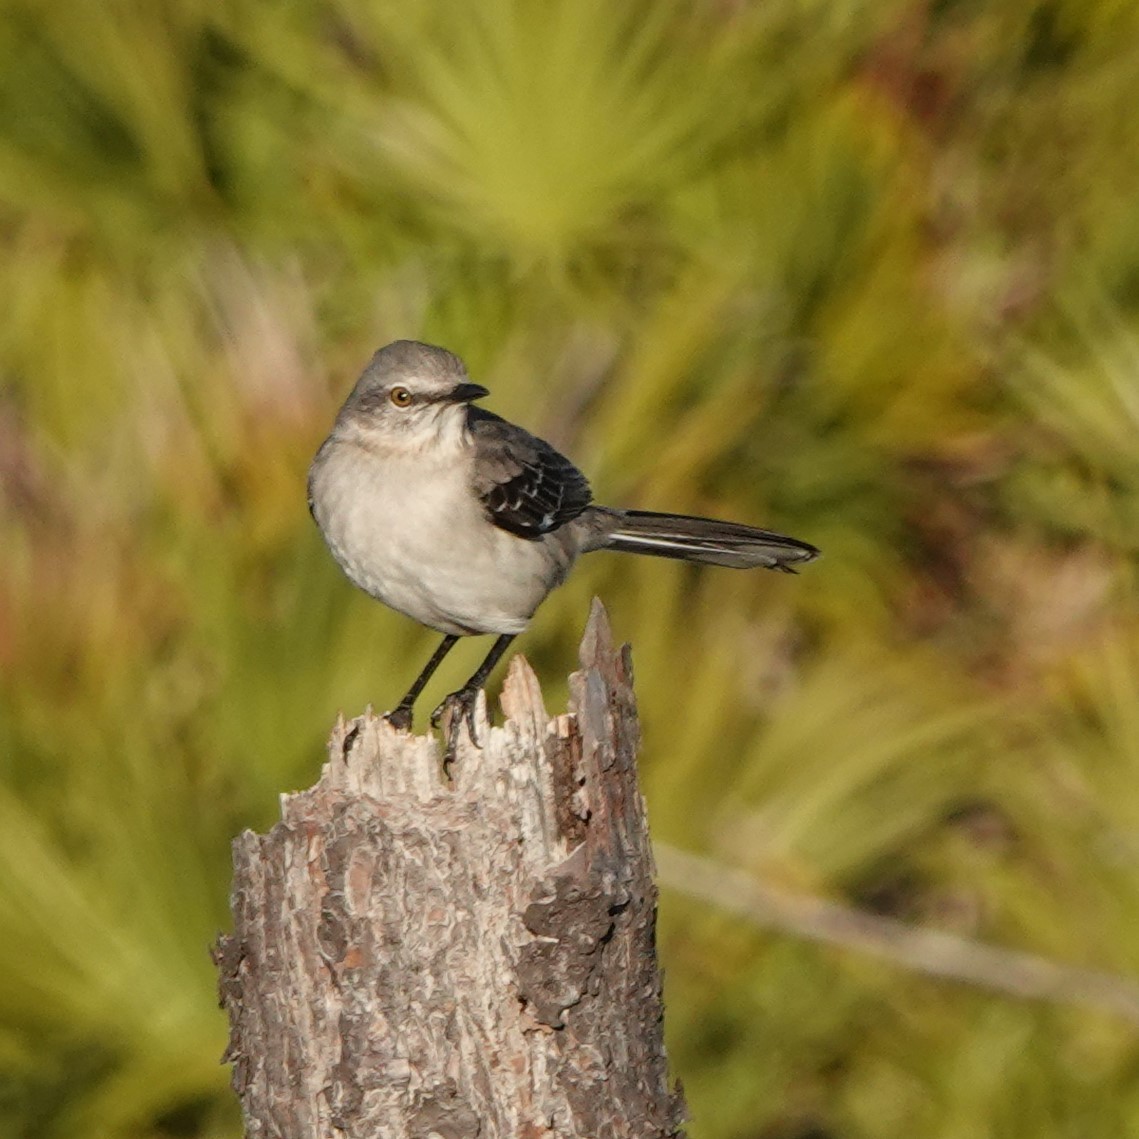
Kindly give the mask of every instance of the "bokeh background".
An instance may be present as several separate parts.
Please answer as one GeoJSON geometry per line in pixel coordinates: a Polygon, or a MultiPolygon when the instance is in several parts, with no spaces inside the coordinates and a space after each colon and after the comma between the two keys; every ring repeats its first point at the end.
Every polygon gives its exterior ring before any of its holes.
{"type": "MultiPolygon", "coordinates": [[[[306,515],[303,474],[342,397],[376,346],[406,335],[450,346],[493,391],[489,406],[545,435],[580,462],[607,503],[722,515],[782,529],[822,546],[826,558],[795,579],[595,554],[543,609],[522,644],[558,707],[592,593],[634,649],[644,735],[642,770],[655,838],[789,894],[1102,973],[1123,993],[1139,968],[1139,13],[1132,0],[99,0],[0,0],[0,1134],[48,1139],[236,1139],[208,946],[226,924],[230,837],[273,822],[277,793],[314,780],[332,718],[399,697],[434,638],[349,588],[306,515]]],[[[1065,1000],[1032,1001],[746,920],[665,876],[661,920],[671,1057],[690,1099],[693,1139],[1039,1139],[1139,1135],[1137,1019],[1065,1000]]],[[[464,679],[487,645],[457,650],[423,703],[464,679]]]]}

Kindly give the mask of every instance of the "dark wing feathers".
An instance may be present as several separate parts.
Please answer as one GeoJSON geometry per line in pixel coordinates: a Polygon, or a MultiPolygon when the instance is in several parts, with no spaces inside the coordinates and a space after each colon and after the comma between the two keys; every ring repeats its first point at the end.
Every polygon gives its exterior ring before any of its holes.
{"type": "Polygon", "coordinates": [[[585,476],[567,459],[546,443],[491,413],[472,406],[469,410],[468,426],[475,442],[476,454],[474,490],[484,505],[489,519],[497,526],[521,537],[535,539],[558,528],[579,515],[592,501],[591,491],[585,476]]]}

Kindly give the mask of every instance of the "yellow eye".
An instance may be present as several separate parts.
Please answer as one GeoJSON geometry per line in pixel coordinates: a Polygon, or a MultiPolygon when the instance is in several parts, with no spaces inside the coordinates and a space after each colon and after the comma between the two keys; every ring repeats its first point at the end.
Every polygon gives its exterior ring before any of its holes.
{"type": "Polygon", "coordinates": [[[398,407],[407,407],[412,401],[412,394],[406,387],[398,386],[392,389],[390,393],[391,402],[398,407]]]}

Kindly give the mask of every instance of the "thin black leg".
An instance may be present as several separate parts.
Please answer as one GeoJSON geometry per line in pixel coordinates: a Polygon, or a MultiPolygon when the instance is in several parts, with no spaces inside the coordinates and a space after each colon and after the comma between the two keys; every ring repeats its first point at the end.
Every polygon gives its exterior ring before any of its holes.
{"type": "Polygon", "coordinates": [[[386,719],[399,730],[405,730],[411,727],[414,703],[444,658],[457,642],[459,636],[447,634],[439,645],[407,693],[398,704],[396,708],[387,714],[386,719]]]}
{"type": "Polygon", "coordinates": [[[449,766],[454,754],[458,726],[465,720],[472,740],[476,741],[474,716],[478,693],[482,689],[491,673],[514,639],[515,634],[503,634],[498,637],[484,661],[461,689],[447,696],[432,714],[432,724],[438,727],[446,712],[452,713],[444,758],[445,767],[449,766]]]}
{"type": "Polygon", "coordinates": [[[476,692],[483,688],[491,673],[508,648],[510,644],[515,638],[515,634],[505,634],[498,637],[484,661],[463,687],[462,691],[472,690],[476,692]]]}

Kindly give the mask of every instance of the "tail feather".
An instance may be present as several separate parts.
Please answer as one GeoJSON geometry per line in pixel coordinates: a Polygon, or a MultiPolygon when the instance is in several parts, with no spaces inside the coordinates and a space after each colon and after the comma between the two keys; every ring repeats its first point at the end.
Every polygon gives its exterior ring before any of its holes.
{"type": "Polygon", "coordinates": [[[610,549],[737,568],[764,567],[794,574],[796,565],[810,562],[819,556],[820,551],[812,545],[787,536],[737,523],[691,516],[641,511],[622,511],[604,543],[610,549]]]}

